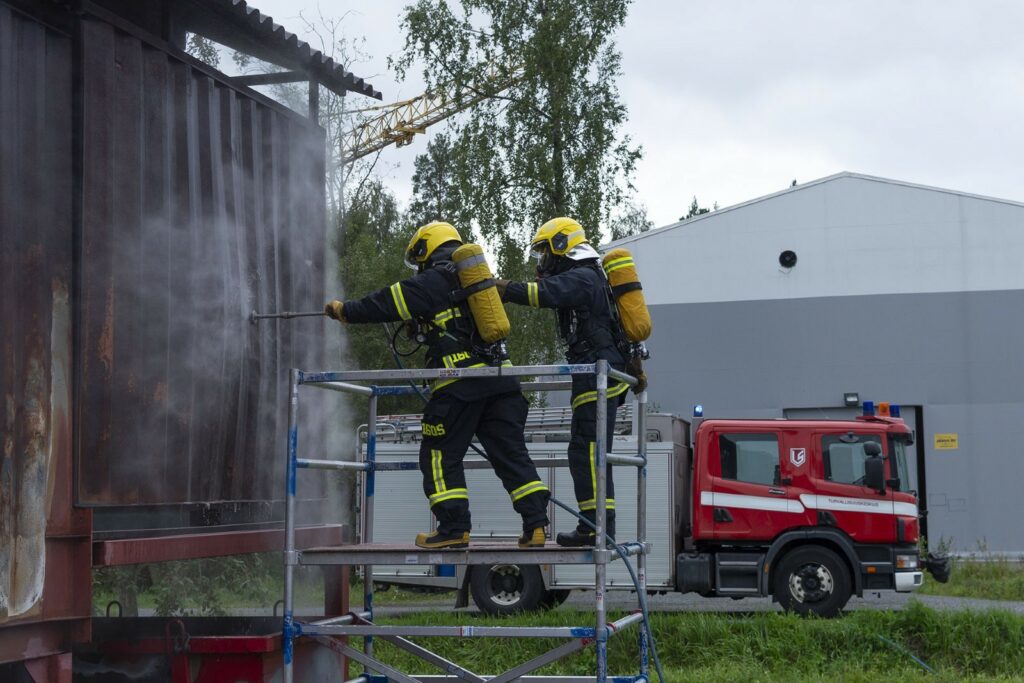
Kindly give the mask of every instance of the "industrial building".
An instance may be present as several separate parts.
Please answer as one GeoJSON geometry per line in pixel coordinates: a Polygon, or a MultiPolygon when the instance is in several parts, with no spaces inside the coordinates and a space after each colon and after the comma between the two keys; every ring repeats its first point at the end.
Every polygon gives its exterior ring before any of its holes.
{"type": "Polygon", "coordinates": [[[1024,538],[1018,527],[1024,508],[1018,485],[1024,473],[1024,267],[1024,204],[852,173],[841,173],[621,240],[636,255],[654,323],[649,369],[651,401],[660,410],[689,414],[698,403],[707,417],[848,418],[860,412],[863,401],[894,402],[916,434],[916,476],[925,532],[933,545],[942,538],[960,552],[1022,553],[1024,538]]]}

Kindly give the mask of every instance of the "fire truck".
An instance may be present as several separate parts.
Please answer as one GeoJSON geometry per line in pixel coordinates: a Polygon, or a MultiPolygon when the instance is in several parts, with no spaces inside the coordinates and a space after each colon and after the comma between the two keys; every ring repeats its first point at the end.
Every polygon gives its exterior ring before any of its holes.
{"type": "MultiPolygon", "coordinates": [[[[708,597],[770,596],[787,610],[826,617],[836,615],[853,595],[879,591],[910,592],[921,586],[925,569],[941,582],[949,579],[948,559],[920,555],[917,496],[907,468],[907,451],[914,438],[895,405],[864,403],[864,414],[851,421],[774,419],[704,419],[698,410],[691,421],[669,414],[650,414],[647,419],[647,530],[652,547],[647,562],[647,589],[651,593],[691,592],[708,597]]],[[[375,567],[374,580],[381,588],[396,586],[457,591],[456,607],[468,605],[469,596],[482,611],[496,615],[553,606],[565,600],[572,590],[593,588],[593,566],[438,565],[375,567]]],[[[374,522],[374,540],[400,543],[431,523],[417,472],[377,482],[379,501],[374,522]]],[[[573,504],[572,480],[564,468],[544,467],[545,459],[565,458],[570,409],[532,410],[527,428],[530,453],[555,497],[573,504]]],[[[492,471],[471,468],[467,472],[474,540],[517,537],[519,521],[492,471]]],[[[377,460],[409,460],[418,450],[418,416],[393,416],[378,422],[377,460]]],[[[617,469],[615,500],[620,540],[636,527],[636,476],[617,469]]],[[[637,433],[632,404],[619,409],[612,452],[635,453],[637,433]]],[[[623,566],[608,565],[608,590],[631,590],[634,586],[623,566]]],[[[573,516],[553,508],[551,536],[576,524],[573,516]]]]}

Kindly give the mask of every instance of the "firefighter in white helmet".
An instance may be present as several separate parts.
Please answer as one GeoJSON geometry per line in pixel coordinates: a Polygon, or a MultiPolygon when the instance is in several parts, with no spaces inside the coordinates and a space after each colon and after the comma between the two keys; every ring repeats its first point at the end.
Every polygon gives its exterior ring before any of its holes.
{"type": "MultiPolygon", "coordinates": [[[[599,254],[588,242],[583,227],[572,218],[558,217],[543,224],[532,239],[531,250],[537,261],[537,281],[524,283],[500,281],[498,289],[504,288],[503,299],[509,302],[541,308],[555,309],[560,337],[565,345],[567,362],[572,364],[593,363],[599,359],[607,360],[612,368],[624,371],[627,362],[617,347],[618,324],[614,318],[606,279],[601,267],[599,254]]],[[[568,453],[576,498],[581,514],[591,522],[595,522],[596,500],[595,442],[596,436],[596,378],[592,375],[572,375],[571,405],[573,412],[568,453]]],[[[629,385],[620,381],[612,381],[608,388],[606,445],[613,442],[616,409],[623,401],[629,385]]],[[[558,545],[574,547],[595,545],[594,530],[580,522],[573,532],[557,534],[558,545]]],[[[612,471],[610,465],[607,469],[606,504],[609,536],[615,536],[615,504],[612,471]]]]}
{"type": "MultiPolygon", "coordinates": [[[[417,534],[416,545],[424,548],[461,547],[468,546],[471,521],[463,459],[475,433],[523,521],[523,535],[519,541],[520,547],[544,546],[549,493],[530,458],[523,436],[528,406],[516,377],[490,377],[486,378],[443,378],[435,382],[423,415],[420,460],[424,491],[437,522],[436,532],[417,534]]],[[[344,302],[333,300],[324,307],[327,315],[344,323],[413,322],[425,336],[427,365],[432,368],[462,368],[510,365],[503,340],[485,344],[477,331],[467,298],[458,296],[460,285],[452,255],[463,242],[458,232],[448,223],[434,222],[418,228],[405,251],[405,262],[418,273],[362,298],[344,302]]]]}

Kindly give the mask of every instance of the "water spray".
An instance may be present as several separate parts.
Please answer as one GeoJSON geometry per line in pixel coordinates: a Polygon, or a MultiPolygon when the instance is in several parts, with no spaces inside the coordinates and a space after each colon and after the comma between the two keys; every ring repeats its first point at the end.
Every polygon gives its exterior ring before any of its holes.
{"type": "Polygon", "coordinates": [[[266,319],[287,319],[305,317],[322,317],[327,315],[324,311],[304,312],[290,312],[290,311],[275,313],[259,313],[253,310],[249,317],[251,323],[255,325],[259,320],[266,319]]]}

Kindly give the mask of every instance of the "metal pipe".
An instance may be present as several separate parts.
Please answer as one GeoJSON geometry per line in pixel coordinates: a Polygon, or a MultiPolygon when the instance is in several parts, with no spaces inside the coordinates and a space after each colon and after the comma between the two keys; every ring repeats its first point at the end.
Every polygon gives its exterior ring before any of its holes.
{"type": "Polygon", "coordinates": [[[290,311],[275,313],[259,313],[253,310],[250,315],[250,323],[255,324],[262,319],[287,319],[305,317],[322,317],[327,315],[324,311],[306,312],[290,312],[290,311]]]}
{"type": "Polygon", "coordinates": [[[611,465],[625,465],[638,467],[646,464],[645,460],[637,456],[632,456],[609,454],[606,457],[606,462],[611,465]]]}
{"type": "Polygon", "coordinates": [[[619,371],[613,368],[609,368],[608,373],[609,377],[625,382],[631,386],[635,386],[639,380],[625,372],[619,371]]]}
{"type": "Polygon", "coordinates": [[[605,457],[607,445],[606,441],[607,411],[608,363],[606,359],[599,359],[596,364],[596,433],[594,452],[594,463],[596,484],[595,499],[596,504],[595,515],[595,591],[596,613],[596,683],[606,683],[607,675],[607,637],[605,603],[607,557],[601,558],[607,555],[605,536],[607,528],[607,508],[606,504],[607,472],[605,457]]]}
{"type": "MultiPolygon", "coordinates": [[[[637,423],[637,457],[642,463],[637,471],[637,532],[636,541],[642,545],[646,543],[647,521],[646,517],[647,483],[647,436],[646,432],[647,412],[647,391],[642,391],[637,397],[635,412],[637,423]]],[[[647,678],[649,674],[649,646],[646,629],[641,628],[639,636],[640,675],[647,678]]],[[[638,591],[642,592],[641,598],[646,595],[646,572],[647,558],[646,553],[642,553],[637,556],[638,591]]]]}
{"type": "Polygon", "coordinates": [[[354,462],[350,461],[326,460],[304,459],[297,459],[297,468],[324,469],[343,471],[349,470],[364,471],[368,470],[369,466],[367,463],[354,462]]]}
{"type": "Polygon", "coordinates": [[[369,396],[373,394],[373,390],[369,387],[343,382],[317,382],[311,384],[312,386],[340,392],[350,393],[354,393],[362,395],[369,396]]]}
{"type": "Polygon", "coordinates": [[[369,618],[369,612],[364,611],[356,613],[351,613],[322,620],[310,622],[311,626],[318,626],[341,625],[351,624],[357,620],[361,621],[369,618]]]}
{"type": "Polygon", "coordinates": [[[545,376],[590,375],[595,373],[595,364],[559,364],[555,365],[481,367],[477,368],[445,368],[423,369],[331,371],[304,373],[303,383],[311,383],[345,381],[364,381],[371,382],[395,380],[436,379],[443,377],[448,378],[456,377],[463,378],[511,376],[545,376]]]}
{"type": "MultiPolygon", "coordinates": [[[[363,521],[364,528],[361,541],[365,544],[372,544],[373,536],[375,479],[377,411],[378,396],[374,394],[369,397],[366,458],[367,471],[365,475],[363,521]]],[[[364,598],[364,610],[369,613],[368,620],[373,621],[373,566],[368,564],[363,566],[364,598]]],[[[373,636],[367,636],[364,640],[363,651],[368,656],[373,657],[373,636]]]]}
{"type": "Polygon", "coordinates": [[[285,551],[284,555],[285,571],[284,602],[284,616],[282,646],[284,667],[283,672],[284,683],[293,683],[294,626],[293,621],[293,589],[295,553],[295,509],[297,466],[297,436],[298,394],[300,371],[293,368],[290,372],[290,383],[288,417],[288,438],[286,468],[285,551]]]}

